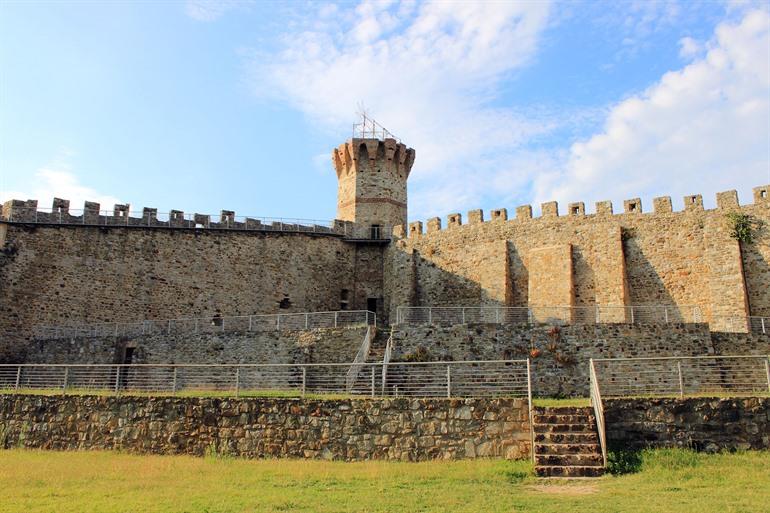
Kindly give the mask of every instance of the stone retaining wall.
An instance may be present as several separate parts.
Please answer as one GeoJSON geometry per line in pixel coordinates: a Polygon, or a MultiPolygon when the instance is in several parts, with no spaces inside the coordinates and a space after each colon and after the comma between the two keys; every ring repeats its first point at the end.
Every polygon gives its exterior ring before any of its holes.
{"type": "Polygon", "coordinates": [[[537,396],[588,396],[588,363],[590,358],[634,357],[639,356],[685,356],[714,354],[707,324],[664,324],[646,325],[624,324],[569,325],[554,330],[549,326],[479,324],[443,327],[433,326],[398,326],[393,329],[394,360],[408,360],[417,357],[426,361],[494,359],[532,359],[532,393],[537,396]],[[532,358],[532,348],[540,353],[532,358]]]}
{"type": "Polygon", "coordinates": [[[604,402],[607,438],[610,446],[629,448],[656,447],[689,447],[698,450],[710,451],[744,449],[770,449],[770,398],[736,398],[728,399],[706,398],[684,399],[611,399],[604,402]]]}
{"type": "Polygon", "coordinates": [[[0,448],[18,447],[63,450],[117,449],[139,453],[203,455],[213,453],[245,457],[289,457],[334,459],[351,461],[373,459],[415,461],[419,460],[494,457],[510,459],[527,458],[530,453],[530,431],[526,399],[416,399],[334,400],[246,398],[239,399],[153,397],[131,397],[0,395],[0,448]]]}
{"type": "Polygon", "coordinates": [[[97,363],[101,364],[124,363],[127,348],[132,348],[132,363],[151,364],[176,364],[289,363],[352,363],[364,339],[367,327],[350,328],[324,328],[290,331],[233,332],[193,334],[165,334],[128,337],[81,337],[35,340],[28,343],[23,363],[97,363]]]}

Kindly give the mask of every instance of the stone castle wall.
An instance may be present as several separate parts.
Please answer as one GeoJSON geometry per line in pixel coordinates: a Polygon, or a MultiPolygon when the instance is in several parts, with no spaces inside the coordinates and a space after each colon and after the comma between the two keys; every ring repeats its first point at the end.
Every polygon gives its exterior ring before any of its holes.
{"type": "Polygon", "coordinates": [[[367,309],[367,297],[375,297],[382,303],[382,251],[380,247],[348,243],[338,237],[295,233],[127,227],[100,227],[0,224],[0,332],[28,336],[35,325],[59,325],[104,322],[121,322],[156,319],[241,315],[339,310],[343,291],[348,293],[347,309],[367,309]]]}
{"type": "MultiPolygon", "coordinates": [[[[770,316],[770,186],[755,188],[754,204],[739,206],[736,191],[718,194],[718,209],[704,210],[700,196],[686,197],[684,211],[673,213],[670,198],[656,198],[654,214],[642,213],[641,200],[628,200],[625,205],[625,213],[613,215],[611,203],[597,203],[597,214],[586,215],[583,204],[571,204],[568,215],[559,215],[555,202],[543,204],[541,218],[533,218],[531,206],[519,207],[514,218],[509,220],[506,209],[492,211],[491,219],[485,221],[482,210],[471,211],[465,224],[460,214],[449,214],[445,228],[439,218],[429,220],[424,234],[422,222],[411,223],[406,231],[396,230],[397,239],[386,266],[385,283],[410,273],[411,290],[394,290],[390,305],[392,316],[396,307],[403,305],[423,306],[493,304],[511,306],[526,306],[546,302],[553,306],[620,305],[697,305],[716,330],[732,329],[727,317],[770,316]],[[725,214],[738,210],[765,222],[753,244],[740,243],[730,236],[730,226],[725,214]]],[[[626,320],[613,315],[606,321],[621,322],[626,320]]]]}
{"type": "Polygon", "coordinates": [[[608,445],[628,449],[636,449],[646,447],[683,447],[712,452],[723,450],[770,450],[770,398],[689,398],[685,399],[609,399],[604,402],[604,408],[608,445]]]}
{"type": "Polygon", "coordinates": [[[408,461],[489,457],[520,459],[528,457],[531,445],[527,401],[519,399],[406,399],[350,400],[275,399],[259,398],[225,399],[208,398],[0,395],[0,449],[18,447],[58,450],[99,450],[112,449],[138,453],[206,455],[219,454],[253,458],[272,457],[315,458],[353,461],[374,459],[408,461]]]}

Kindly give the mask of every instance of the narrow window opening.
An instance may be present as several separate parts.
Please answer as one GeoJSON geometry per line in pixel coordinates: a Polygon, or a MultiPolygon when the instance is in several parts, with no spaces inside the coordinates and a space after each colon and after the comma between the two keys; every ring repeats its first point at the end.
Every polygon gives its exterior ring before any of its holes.
{"type": "Polygon", "coordinates": [[[579,207],[573,207],[572,210],[572,214],[575,215],[579,214],[579,207]]]}
{"type": "Polygon", "coordinates": [[[373,224],[370,228],[370,238],[373,239],[380,239],[381,233],[381,225],[377,224],[373,224]]]}
{"type": "Polygon", "coordinates": [[[287,296],[280,300],[279,303],[279,308],[282,309],[289,309],[291,306],[291,302],[288,296],[287,296]]]}
{"type": "Polygon", "coordinates": [[[349,299],[350,293],[348,289],[342,289],[340,295],[340,310],[348,310],[349,306],[349,299]]]}
{"type": "Polygon", "coordinates": [[[763,198],[767,198],[768,196],[768,191],[766,190],[761,190],[760,193],[760,197],[763,198]]]}

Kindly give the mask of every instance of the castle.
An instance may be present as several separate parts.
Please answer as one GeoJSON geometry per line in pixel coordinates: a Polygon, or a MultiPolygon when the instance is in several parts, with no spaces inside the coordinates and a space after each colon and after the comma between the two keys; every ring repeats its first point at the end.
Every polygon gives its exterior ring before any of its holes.
{"type": "Polygon", "coordinates": [[[529,205],[508,209],[450,214],[446,217],[407,223],[407,183],[416,152],[392,137],[362,134],[333,149],[332,160],[338,181],[337,219],[329,222],[241,217],[224,209],[218,218],[174,210],[163,216],[153,207],[133,214],[129,205],[116,205],[110,212],[89,201],[77,212],[63,199],[55,199],[51,209],[39,208],[35,200],[5,202],[0,217],[0,387],[0,417],[6,443],[56,449],[119,448],[140,452],[205,454],[210,450],[249,457],[286,456],[310,458],[415,460],[482,457],[533,458],[539,476],[599,476],[607,460],[606,444],[766,449],[770,401],[759,398],[770,385],[770,185],[755,187],[753,203],[740,205],[735,190],[717,194],[717,209],[705,210],[700,194],[684,197],[684,209],[675,212],[670,197],[655,198],[652,213],[644,213],[640,198],[625,200],[621,214],[608,202],[596,203],[596,214],[587,214],[583,203],[571,203],[563,214],[555,202],[545,203],[538,219],[529,205]],[[239,395],[240,390],[348,394],[345,399],[243,398],[234,401],[216,398],[120,396],[125,389],[175,395],[180,388],[239,395]],[[535,407],[532,397],[590,396],[592,407],[535,407]],[[617,397],[677,394],[682,403],[656,399],[601,400],[599,382],[617,397]],[[114,397],[62,396],[68,389],[116,393],[114,397]],[[702,394],[750,394],[749,398],[712,400],[702,394]],[[60,389],[55,396],[24,395],[25,389],[60,389]],[[558,452],[567,445],[578,453],[558,452]]]}
{"type": "Polygon", "coordinates": [[[129,205],[115,205],[111,212],[102,212],[99,204],[87,202],[81,212],[70,211],[68,200],[55,199],[51,209],[39,209],[36,200],[5,202],[0,223],[0,278],[1,332],[26,338],[37,325],[133,321],[226,315],[352,310],[376,311],[380,326],[395,323],[399,307],[450,306],[561,307],[557,317],[568,323],[585,308],[594,308],[596,322],[620,323],[632,321],[633,307],[663,307],[680,322],[707,322],[713,331],[745,332],[770,315],[770,237],[767,228],[758,231],[752,243],[734,239],[726,213],[737,212],[770,224],[770,186],[755,187],[753,203],[740,205],[735,190],[719,193],[715,210],[705,210],[700,194],[684,197],[684,210],[675,212],[670,197],[655,198],[652,213],[645,213],[639,198],[624,201],[623,213],[615,213],[611,202],[597,202],[595,214],[586,215],[584,203],[571,203],[564,214],[555,202],[542,204],[542,217],[533,218],[531,205],[517,207],[513,216],[504,208],[491,211],[487,220],[482,210],[449,214],[444,225],[439,217],[407,224],[407,182],[416,152],[395,139],[352,138],[331,153],[338,181],[337,220],[324,226],[237,218],[233,211],[222,211],[218,223],[209,216],[172,210],[162,221],[153,207],[132,215],[129,205]]]}

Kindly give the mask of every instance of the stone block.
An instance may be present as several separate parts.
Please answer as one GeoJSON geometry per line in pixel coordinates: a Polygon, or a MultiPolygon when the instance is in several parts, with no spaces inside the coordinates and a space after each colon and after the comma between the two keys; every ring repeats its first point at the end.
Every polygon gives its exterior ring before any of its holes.
{"type": "Polygon", "coordinates": [[[479,224],[484,222],[483,209],[472,210],[467,212],[469,224],[479,224]]]}
{"type": "Polygon", "coordinates": [[[507,209],[503,208],[504,209],[496,209],[491,211],[491,220],[494,221],[504,221],[508,220],[507,209]]]}
{"type": "Polygon", "coordinates": [[[409,231],[408,238],[420,238],[423,233],[423,223],[420,221],[417,221],[409,223],[409,231]]]}
{"type": "Polygon", "coordinates": [[[657,197],[653,199],[653,207],[654,213],[660,214],[663,213],[671,213],[673,210],[672,206],[672,202],[670,196],[666,196],[662,197],[657,197]]]}
{"type": "Polygon", "coordinates": [[[456,228],[462,225],[462,215],[459,213],[454,213],[447,216],[447,228],[452,229],[456,228]]]}
{"type": "Polygon", "coordinates": [[[70,201],[65,199],[54,198],[52,204],[52,211],[57,213],[64,214],[69,214],[70,201]]]}
{"type": "Polygon", "coordinates": [[[640,198],[629,199],[624,201],[624,213],[642,213],[642,203],[640,198]]]}
{"type": "Polygon", "coordinates": [[[524,205],[516,207],[516,219],[532,219],[533,215],[532,214],[532,209],[531,205],[524,205]]]}
{"type": "Polygon", "coordinates": [[[230,227],[234,225],[235,221],[235,212],[228,210],[221,210],[220,217],[220,223],[225,226],[230,227]]]}
{"type": "Polygon", "coordinates": [[[736,190],[727,191],[716,193],[717,207],[721,209],[733,209],[739,207],[739,202],[738,195],[736,190]]]}
{"type": "Polygon", "coordinates": [[[209,228],[210,224],[210,215],[204,214],[195,213],[193,217],[193,221],[196,228],[209,228]]]}
{"type": "Polygon", "coordinates": [[[554,201],[543,203],[542,202],[541,207],[542,217],[548,218],[549,217],[558,217],[558,202],[554,201]]]}
{"type": "Polygon", "coordinates": [[[703,202],[702,195],[689,195],[684,197],[684,211],[703,211],[703,202]]]}
{"type": "Polygon", "coordinates": [[[568,208],[568,212],[570,216],[585,216],[585,206],[583,202],[575,202],[569,204],[568,208]]]}
{"type": "Polygon", "coordinates": [[[755,205],[770,205],[770,185],[766,185],[753,188],[753,196],[755,205]]]}
{"type": "Polygon", "coordinates": [[[599,216],[608,216],[613,214],[613,209],[612,202],[606,200],[604,201],[600,201],[595,203],[596,213],[599,216]]]}
{"type": "Polygon", "coordinates": [[[143,210],[142,220],[142,224],[146,226],[152,226],[158,224],[157,215],[157,208],[144,207],[143,210]]]}
{"type": "Polygon", "coordinates": [[[437,217],[432,217],[427,222],[427,233],[432,233],[440,231],[442,227],[441,222],[441,218],[437,217]]]}

